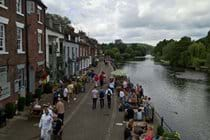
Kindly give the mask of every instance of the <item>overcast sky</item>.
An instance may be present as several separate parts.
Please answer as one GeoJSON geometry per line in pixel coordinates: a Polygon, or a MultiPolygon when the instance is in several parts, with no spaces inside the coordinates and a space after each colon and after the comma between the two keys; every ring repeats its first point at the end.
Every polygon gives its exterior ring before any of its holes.
{"type": "Polygon", "coordinates": [[[87,32],[89,36],[96,38],[100,43],[105,42],[112,42],[116,39],[120,38],[125,42],[139,42],[146,43],[154,45],[159,41],[165,39],[178,39],[184,36],[189,36],[195,39],[205,36],[210,29],[210,0],[42,0],[48,8],[47,12],[54,13],[69,17],[72,23],[76,28],[87,32]]]}

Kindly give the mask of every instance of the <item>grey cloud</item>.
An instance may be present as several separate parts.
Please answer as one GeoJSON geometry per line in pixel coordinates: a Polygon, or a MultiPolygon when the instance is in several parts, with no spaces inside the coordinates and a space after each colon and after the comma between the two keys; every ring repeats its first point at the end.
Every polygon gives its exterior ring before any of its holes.
{"type": "Polygon", "coordinates": [[[195,39],[205,36],[210,28],[210,13],[209,9],[210,5],[210,0],[142,0],[78,0],[60,0],[59,3],[54,0],[43,0],[48,7],[48,11],[56,13],[63,15],[68,16],[74,24],[74,25],[78,26],[87,32],[88,32],[91,37],[94,37],[100,41],[98,42],[112,42],[114,39],[121,38],[126,42],[145,42],[155,44],[159,41],[165,39],[178,39],[184,36],[191,36],[195,39]]]}

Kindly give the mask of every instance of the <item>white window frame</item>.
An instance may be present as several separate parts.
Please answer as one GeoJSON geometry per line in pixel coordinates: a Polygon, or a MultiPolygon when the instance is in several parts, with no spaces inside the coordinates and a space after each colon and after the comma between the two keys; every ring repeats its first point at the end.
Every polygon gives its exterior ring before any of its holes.
{"type": "Polygon", "coordinates": [[[24,51],[23,53],[23,40],[21,39],[23,39],[22,35],[23,37],[23,32],[22,28],[17,27],[17,51],[18,54],[25,53],[24,51]],[[19,36],[18,34],[19,32],[20,34],[19,36]]]}
{"type": "Polygon", "coordinates": [[[8,54],[10,53],[6,52],[6,46],[5,42],[6,38],[5,34],[6,28],[5,27],[8,23],[9,21],[10,20],[4,17],[1,17],[0,15],[0,24],[3,25],[3,50],[0,51],[0,54],[8,54]]]}
{"type": "Polygon", "coordinates": [[[42,21],[42,17],[41,19],[42,15],[42,8],[39,6],[37,6],[37,9],[38,21],[39,24],[43,24],[42,21]]]}
{"type": "Polygon", "coordinates": [[[20,0],[16,0],[16,13],[19,15],[24,16],[24,14],[22,12],[22,2],[24,1],[20,0]]]}
{"type": "Polygon", "coordinates": [[[0,8],[8,9],[8,8],[5,4],[5,0],[0,0],[2,3],[2,5],[0,2],[0,8]]]}
{"type": "Polygon", "coordinates": [[[35,5],[34,1],[27,1],[27,12],[28,14],[35,13],[35,5]]]}
{"type": "Polygon", "coordinates": [[[0,66],[0,77],[3,78],[1,77],[6,77],[6,78],[2,80],[1,78],[0,82],[0,86],[2,89],[0,97],[0,101],[4,99],[9,97],[10,95],[10,84],[11,83],[7,82],[8,76],[8,71],[6,66],[0,66]]]}
{"type": "Polygon", "coordinates": [[[42,48],[42,30],[38,29],[37,30],[38,33],[37,34],[38,48],[38,53],[43,53],[42,48]],[[39,38],[40,36],[41,34],[41,38],[39,38]]]}
{"type": "Polygon", "coordinates": [[[24,91],[25,90],[25,86],[26,82],[25,84],[26,80],[25,82],[26,76],[25,64],[20,64],[18,65],[17,66],[17,76],[18,76],[16,80],[15,81],[15,89],[14,87],[15,91],[15,92],[19,92],[20,93],[24,91]]]}
{"type": "Polygon", "coordinates": [[[0,0],[1,4],[0,2],[0,5],[5,5],[5,0],[0,0]]]}
{"type": "Polygon", "coordinates": [[[16,22],[17,32],[18,33],[18,30],[22,33],[21,34],[20,38],[18,38],[18,34],[17,33],[17,53],[20,54],[25,54],[25,52],[23,50],[23,34],[24,24],[19,22],[16,22]],[[18,49],[18,39],[20,41],[20,46],[18,49]]]}
{"type": "Polygon", "coordinates": [[[0,24],[0,39],[2,43],[2,46],[0,46],[1,48],[0,52],[5,52],[6,48],[5,47],[5,25],[1,23],[0,24]]]}

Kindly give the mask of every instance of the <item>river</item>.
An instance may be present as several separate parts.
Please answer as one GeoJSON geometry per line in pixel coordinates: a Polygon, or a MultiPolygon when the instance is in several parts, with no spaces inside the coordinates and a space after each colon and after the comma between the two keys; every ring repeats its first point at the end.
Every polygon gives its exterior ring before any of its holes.
{"type": "Polygon", "coordinates": [[[154,105],[156,110],[164,119],[173,130],[180,132],[182,140],[210,140],[210,90],[209,79],[207,74],[199,72],[192,71],[188,71],[181,73],[177,73],[174,77],[174,73],[169,67],[163,66],[153,61],[152,56],[146,56],[146,59],[141,61],[131,61],[126,63],[123,67],[129,77],[134,84],[138,83],[142,85],[144,89],[144,94],[152,97],[152,102],[154,105]]]}

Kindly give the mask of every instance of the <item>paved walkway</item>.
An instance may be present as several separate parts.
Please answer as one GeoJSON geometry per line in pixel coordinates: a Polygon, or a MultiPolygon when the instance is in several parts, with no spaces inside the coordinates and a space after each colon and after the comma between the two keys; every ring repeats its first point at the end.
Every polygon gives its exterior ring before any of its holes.
{"type": "MultiPolygon", "coordinates": [[[[115,96],[112,101],[112,108],[108,109],[107,105],[107,101],[105,99],[105,108],[100,110],[98,102],[97,106],[97,110],[92,110],[92,101],[90,92],[93,87],[93,84],[88,84],[86,93],[79,94],[78,99],[69,106],[71,107],[66,108],[64,127],[63,140],[123,140],[123,126],[118,126],[114,123],[122,123],[123,119],[123,114],[117,111],[117,97],[115,96]]],[[[39,120],[37,119],[28,121],[26,118],[22,117],[14,119],[10,123],[6,128],[0,129],[0,140],[39,140],[39,130],[37,125],[39,120]]],[[[103,63],[99,63],[99,66],[94,70],[98,73],[103,70],[107,75],[109,77],[111,70],[112,72],[112,67],[103,65],[103,63]]]]}

